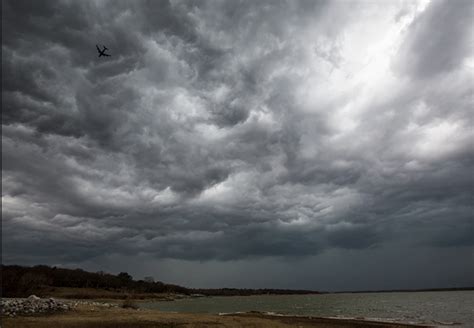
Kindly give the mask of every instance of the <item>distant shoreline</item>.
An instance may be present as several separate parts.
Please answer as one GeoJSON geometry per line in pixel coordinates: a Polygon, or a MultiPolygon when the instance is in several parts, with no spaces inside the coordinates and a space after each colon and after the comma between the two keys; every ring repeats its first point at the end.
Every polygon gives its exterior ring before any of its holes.
{"type": "Polygon", "coordinates": [[[355,291],[346,291],[326,292],[322,292],[320,293],[333,294],[341,294],[348,293],[346,294],[368,293],[394,293],[401,292],[405,293],[416,292],[432,292],[465,291],[470,291],[474,290],[474,287],[459,287],[457,288],[443,288],[421,289],[404,289],[382,290],[377,290],[355,291]]]}
{"type": "Polygon", "coordinates": [[[88,272],[81,269],[72,269],[53,267],[42,265],[27,267],[16,265],[2,265],[2,287],[3,297],[27,297],[32,294],[44,297],[56,297],[70,299],[124,299],[128,298],[135,299],[141,299],[164,298],[169,300],[179,298],[181,294],[186,297],[219,296],[282,295],[308,295],[354,293],[434,292],[451,291],[465,291],[474,290],[474,287],[455,287],[420,289],[363,290],[351,291],[322,291],[299,289],[288,289],[266,288],[255,289],[245,288],[191,288],[165,283],[151,279],[135,280],[126,271],[116,275],[103,272],[88,272]]]}
{"type": "Polygon", "coordinates": [[[390,290],[379,290],[357,291],[336,291],[332,292],[320,291],[306,291],[302,292],[298,290],[287,290],[287,293],[283,292],[274,293],[270,292],[266,293],[261,293],[257,292],[253,294],[241,294],[235,293],[236,294],[215,295],[209,294],[203,295],[207,297],[230,296],[263,296],[267,295],[276,296],[280,295],[284,296],[293,295],[317,295],[340,294],[365,294],[388,293],[407,293],[430,292],[439,292],[462,291],[474,291],[474,287],[464,287],[462,288],[450,288],[428,289],[412,289],[390,290]]]}

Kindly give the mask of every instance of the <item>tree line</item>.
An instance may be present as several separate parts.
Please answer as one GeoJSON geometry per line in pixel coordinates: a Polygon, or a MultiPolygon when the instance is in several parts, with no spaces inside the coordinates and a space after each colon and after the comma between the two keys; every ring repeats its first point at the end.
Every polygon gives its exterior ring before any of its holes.
{"type": "Polygon", "coordinates": [[[46,286],[55,287],[92,288],[114,291],[120,291],[130,293],[177,293],[188,294],[189,290],[187,288],[157,281],[133,280],[131,275],[123,271],[117,275],[103,272],[88,272],[81,269],[71,269],[52,267],[41,265],[31,267],[27,267],[15,265],[2,265],[1,284],[3,297],[25,297],[38,290],[46,286]]]}
{"type": "Polygon", "coordinates": [[[2,265],[1,280],[1,284],[3,297],[26,297],[46,287],[62,287],[85,288],[92,288],[132,294],[147,293],[167,293],[191,295],[199,294],[207,296],[223,296],[275,294],[313,294],[318,292],[307,290],[269,289],[242,289],[232,288],[210,289],[193,289],[171,284],[167,284],[159,281],[153,281],[153,277],[146,277],[142,280],[134,280],[130,274],[123,272],[116,275],[103,272],[88,272],[81,269],[70,269],[54,267],[43,265],[28,267],[16,265],[2,265]]]}

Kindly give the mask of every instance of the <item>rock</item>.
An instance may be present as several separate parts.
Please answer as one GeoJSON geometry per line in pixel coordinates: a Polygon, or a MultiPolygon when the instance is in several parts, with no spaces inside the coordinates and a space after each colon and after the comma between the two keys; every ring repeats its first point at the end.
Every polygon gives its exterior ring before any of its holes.
{"type": "Polygon", "coordinates": [[[6,316],[27,315],[35,315],[41,313],[50,313],[70,310],[79,305],[91,305],[99,307],[117,307],[119,304],[111,303],[106,303],[90,301],[74,300],[57,300],[52,298],[42,299],[34,295],[29,296],[31,297],[19,299],[1,299],[0,302],[1,313],[6,316]]]}
{"type": "Polygon", "coordinates": [[[66,311],[70,309],[70,306],[65,302],[52,299],[42,299],[34,295],[32,295],[25,299],[0,299],[1,310],[1,314],[9,316],[24,315],[34,315],[40,313],[46,313],[62,311],[66,311]]]}

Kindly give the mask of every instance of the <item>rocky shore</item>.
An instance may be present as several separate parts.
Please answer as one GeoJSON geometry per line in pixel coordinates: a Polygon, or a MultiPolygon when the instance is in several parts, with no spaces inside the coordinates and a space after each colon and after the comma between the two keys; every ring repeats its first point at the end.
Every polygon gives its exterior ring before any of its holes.
{"type": "Polygon", "coordinates": [[[0,303],[2,316],[14,317],[20,315],[31,315],[47,313],[62,312],[70,310],[79,305],[90,305],[104,307],[108,308],[117,306],[117,304],[88,301],[68,300],[60,300],[52,298],[40,298],[34,295],[32,295],[27,298],[3,298],[0,303]]]}

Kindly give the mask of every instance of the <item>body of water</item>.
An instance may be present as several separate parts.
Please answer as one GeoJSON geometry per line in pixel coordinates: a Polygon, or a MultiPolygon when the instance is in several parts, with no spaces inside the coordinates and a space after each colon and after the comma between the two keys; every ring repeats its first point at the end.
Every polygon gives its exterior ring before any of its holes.
{"type": "Polygon", "coordinates": [[[170,302],[149,302],[140,304],[142,308],[155,309],[168,312],[212,313],[226,313],[256,311],[267,312],[289,315],[298,315],[324,317],[353,318],[359,318],[440,326],[474,327],[474,291],[447,291],[443,292],[412,292],[340,294],[300,295],[272,295],[217,297],[191,298],[178,300],[170,302]]]}

